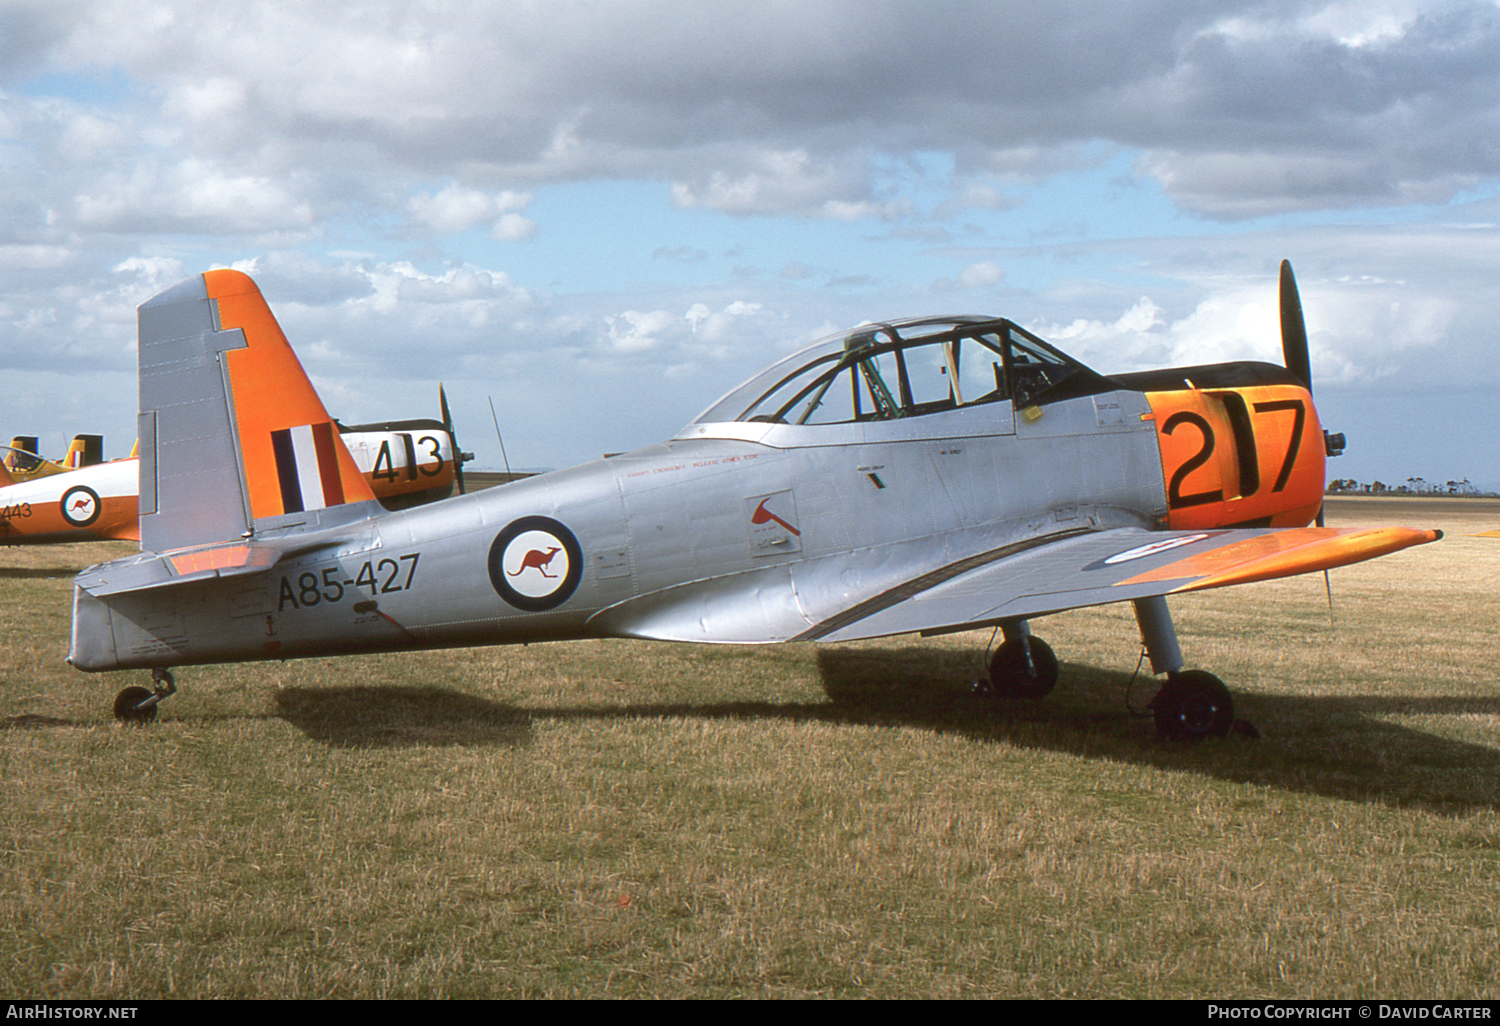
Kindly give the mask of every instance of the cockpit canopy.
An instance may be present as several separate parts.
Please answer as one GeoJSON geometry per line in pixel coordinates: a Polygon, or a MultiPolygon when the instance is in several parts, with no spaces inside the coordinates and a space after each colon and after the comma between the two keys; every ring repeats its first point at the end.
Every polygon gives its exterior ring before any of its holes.
{"type": "Polygon", "coordinates": [[[721,399],[694,421],[700,424],[740,421],[811,425],[912,417],[1010,399],[1018,408],[1111,390],[1118,387],[1007,319],[959,318],[909,320],[868,325],[824,339],[776,363],[721,399]]]}

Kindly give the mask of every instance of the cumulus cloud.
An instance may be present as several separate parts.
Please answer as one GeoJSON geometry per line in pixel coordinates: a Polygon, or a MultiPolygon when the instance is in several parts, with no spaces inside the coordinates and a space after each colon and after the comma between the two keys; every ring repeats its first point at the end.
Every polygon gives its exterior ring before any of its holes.
{"type": "Polygon", "coordinates": [[[677,319],[665,311],[642,312],[631,310],[606,318],[607,331],[606,337],[611,348],[617,352],[626,354],[642,352],[657,348],[662,342],[656,335],[677,323],[677,319]]]}
{"type": "Polygon", "coordinates": [[[462,172],[446,189],[412,199],[412,221],[438,232],[483,223],[505,240],[526,237],[534,228],[504,197],[547,182],[627,175],[671,183],[676,203],[731,213],[851,219],[899,219],[909,208],[883,188],[878,169],[889,156],[930,149],[952,154],[958,174],[945,208],[1004,209],[1008,194],[976,173],[1047,173],[1083,141],[1106,140],[1147,153],[1139,167],[1188,208],[1227,219],[1318,205],[1439,200],[1500,169],[1500,114],[1490,99],[1500,85],[1500,16],[1491,2],[1268,5],[1242,0],[1208,6],[1157,0],[1117,5],[1106,20],[1088,3],[954,2],[939,8],[899,1],[827,0],[763,9],[723,0],[637,0],[597,6],[455,4],[438,15],[411,0],[374,0],[354,19],[338,8],[273,0],[240,9],[167,3],[144,10],[129,0],[79,0],[64,19],[38,0],[6,5],[0,35],[29,42],[27,65],[82,77],[119,69],[135,84],[140,130],[219,165],[219,176],[264,181],[289,171],[334,175],[357,153],[382,175],[462,172]]]}
{"type": "MultiPolygon", "coordinates": [[[[180,276],[226,261],[251,267],[324,382],[370,376],[339,387],[349,417],[389,417],[390,382],[430,371],[504,382],[546,446],[576,433],[583,374],[633,396],[669,377],[683,389],[751,371],[785,342],[869,318],[924,313],[934,291],[1003,298],[1017,320],[1051,326],[1083,355],[1137,364],[1275,355],[1273,257],[1286,248],[1317,271],[1307,283],[1315,367],[1333,383],[1426,378],[1442,364],[1421,357],[1433,346],[1464,346],[1466,375],[1500,379],[1500,358],[1488,353],[1500,257],[1494,204],[1453,210],[1450,224],[1375,238],[1354,225],[1204,240],[1205,222],[1447,202],[1500,181],[1500,14],[1492,0],[1319,0],[1296,4],[1138,0],[1112,5],[1021,0],[810,0],[794,5],[746,5],[735,0],[522,4],[372,0],[357,8],[276,0],[229,7],[167,0],[15,0],[0,7],[0,180],[0,369],[62,375],[71,355],[129,368],[136,304],[180,276]],[[1086,200],[1038,215],[1031,191],[1118,156],[1115,172],[1161,188],[1155,224],[1109,224],[1085,245],[1017,248],[1017,240],[1086,235],[1086,200]],[[567,190],[646,183],[655,195],[578,208],[567,190]],[[1318,323],[1314,302],[1337,316],[1318,323]]],[[[608,413],[620,435],[675,419],[676,391],[651,414],[608,413]]],[[[118,431],[133,431],[128,388],[118,431]]]]}
{"type": "Polygon", "coordinates": [[[260,176],[240,174],[191,158],[173,162],[142,162],[127,171],[105,177],[74,198],[73,207],[77,225],[84,230],[114,232],[268,232],[279,229],[306,230],[312,226],[313,208],[282,183],[260,176]]]}
{"type": "Polygon", "coordinates": [[[815,159],[808,151],[801,150],[765,152],[754,160],[755,166],[738,175],[716,170],[699,182],[673,182],[672,200],[681,207],[705,207],[732,215],[764,215],[793,214],[847,221],[873,217],[893,219],[904,209],[900,203],[880,203],[866,197],[864,169],[853,159],[834,161],[815,159]]]}
{"type": "Polygon", "coordinates": [[[968,290],[977,290],[987,288],[998,284],[1004,280],[1005,270],[995,261],[982,261],[967,266],[960,271],[956,278],[943,278],[936,281],[932,287],[934,292],[947,292],[955,289],[968,290]]]}
{"type": "Polygon", "coordinates": [[[489,225],[491,237],[508,241],[519,241],[535,234],[538,225],[521,213],[531,203],[532,195],[508,190],[492,193],[451,184],[435,194],[419,194],[407,203],[412,223],[438,235],[456,234],[482,224],[489,225]]]}

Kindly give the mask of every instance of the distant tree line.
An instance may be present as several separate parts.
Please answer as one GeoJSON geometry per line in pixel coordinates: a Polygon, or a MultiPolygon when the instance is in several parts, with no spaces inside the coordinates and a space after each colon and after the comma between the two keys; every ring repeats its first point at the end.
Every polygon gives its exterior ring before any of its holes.
{"type": "Polygon", "coordinates": [[[1329,483],[1326,490],[1328,494],[1456,496],[1476,496],[1492,494],[1480,490],[1466,478],[1460,481],[1430,482],[1420,477],[1411,477],[1401,484],[1389,484],[1377,480],[1369,483],[1362,483],[1353,479],[1335,479],[1329,483]]]}

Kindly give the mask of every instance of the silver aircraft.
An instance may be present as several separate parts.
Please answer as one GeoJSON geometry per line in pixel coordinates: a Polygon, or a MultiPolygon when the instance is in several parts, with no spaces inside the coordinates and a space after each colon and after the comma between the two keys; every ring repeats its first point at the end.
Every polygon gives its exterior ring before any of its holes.
{"type": "Polygon", "coordinates": [[[1029,629],[1030,619],[1079,606],[1131,601],[1154,672],[1166,678],[1152,705],[1159,731],[1174,738],[1224,735],[1233,723],[1233,700],[1217,677],[1184,668],[1166,595],[1321,570],[1436,540],[1441,533],[1400,528],[1338,530],[1308,525],[1321,516],[1325,456],[1342,448],[1342,437],[1323,432],[1310,396],[1305,329],[1289,266],[1282,265],[1282,318],[1288,367],[1245,362],[1103,377],[1007,319],[945,317],[863,325],[781,360],[724,396],[669,442],[405,511],[385,511],[374,499],[254,282],[236,271],[214,270],[184,282],[140,306],[140,553],[86,569],[76,577],[70,663],[83,671],[151,668],[154,687],[128,686],[114,703],[118,718],[148,720],[175,687],[172,666],[393,650],[611,637],[718,643],[825,642],[998,626],[1004,637],[989,666],[990,688],[1001,696],[1042,697],[1057,681],[1057,658],[1029,629]]]}

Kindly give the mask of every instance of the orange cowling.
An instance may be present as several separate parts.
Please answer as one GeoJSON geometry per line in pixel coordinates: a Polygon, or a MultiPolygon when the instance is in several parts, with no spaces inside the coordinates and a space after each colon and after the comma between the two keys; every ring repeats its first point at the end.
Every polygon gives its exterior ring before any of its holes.
{"type": "Polygon", "coordinates": [[[1309,390],[1293,384],[1263,384],[1242,387],[1204,390],[1192,389],[1147,392],[1160,448],[1168,508],[1167,528],[1188,530],[1221,527],[1302,527],[1312,522],[1321,506],[1325,482],[1325,450],[1321,427],[1309,390]]]}

